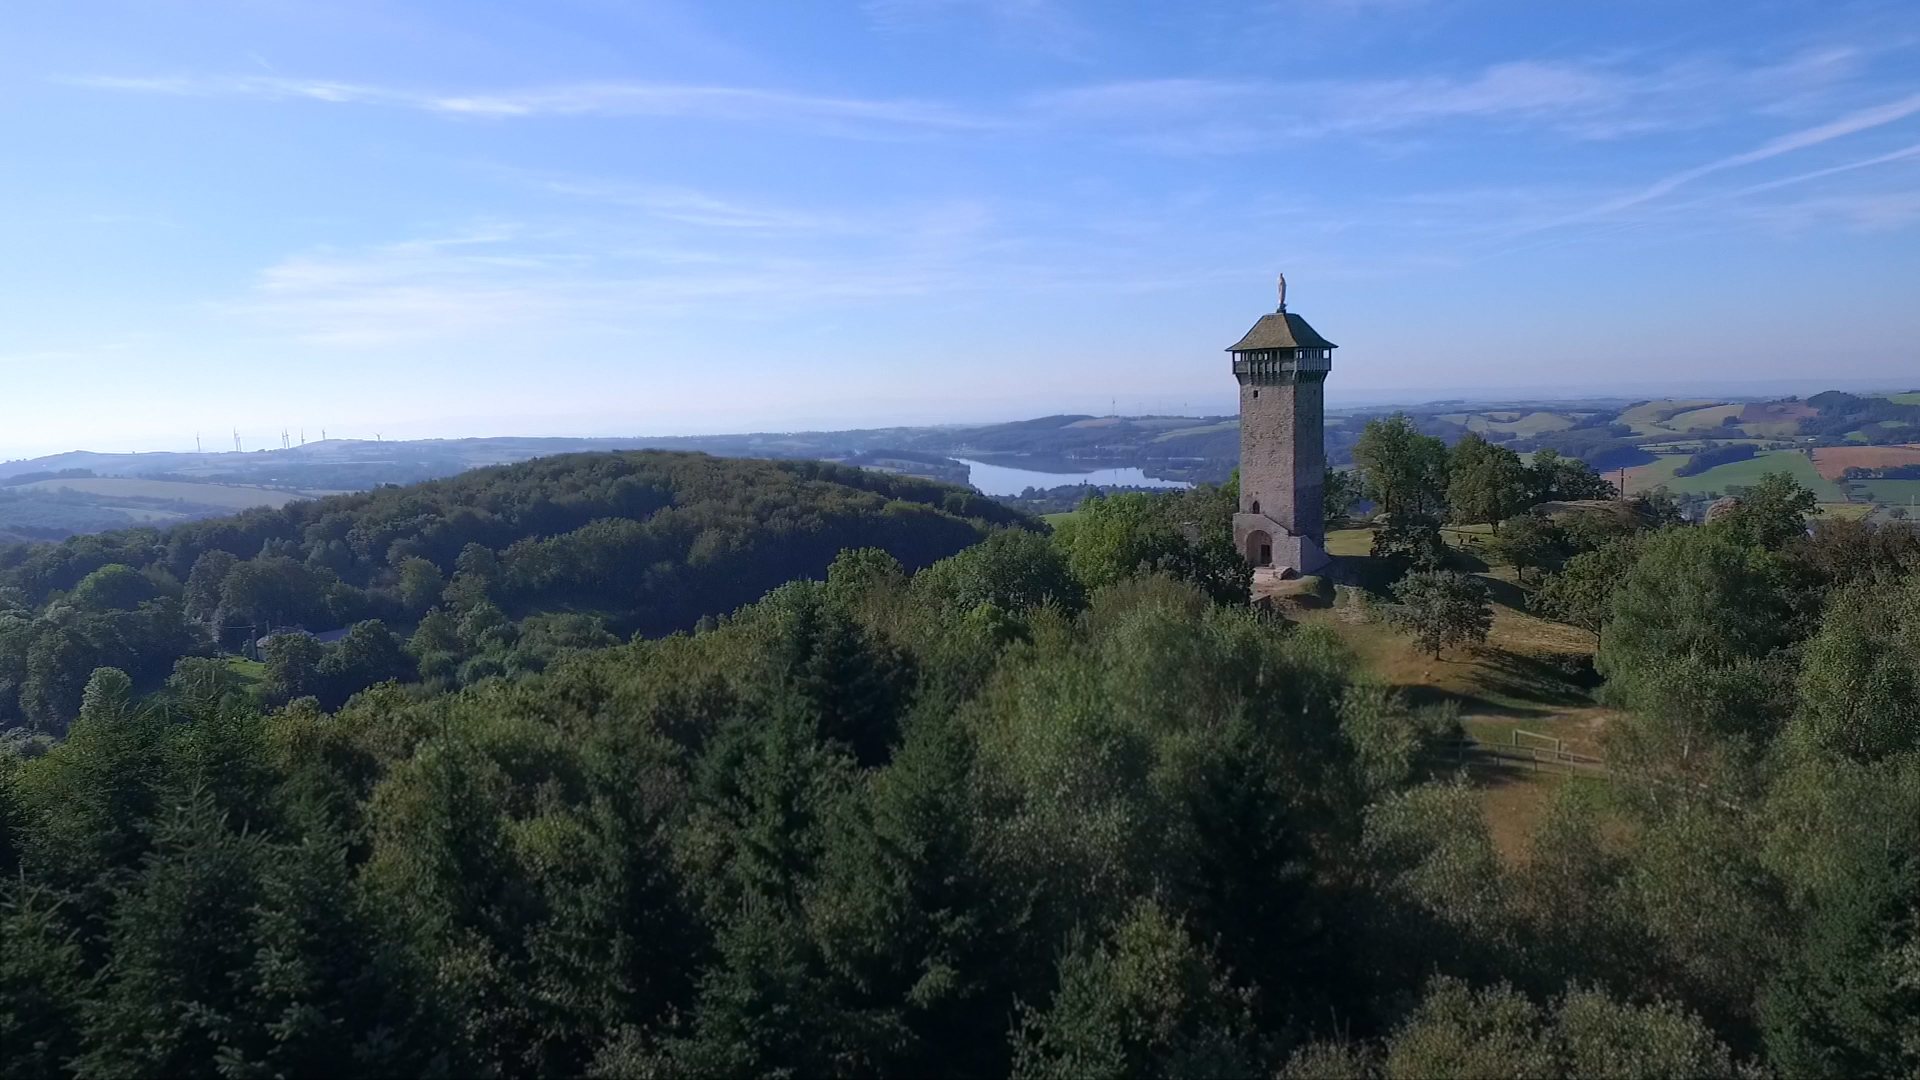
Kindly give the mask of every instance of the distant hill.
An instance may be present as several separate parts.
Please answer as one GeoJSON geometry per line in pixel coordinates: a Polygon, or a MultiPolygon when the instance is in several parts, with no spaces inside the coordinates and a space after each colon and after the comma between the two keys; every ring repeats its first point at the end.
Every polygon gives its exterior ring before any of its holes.
{"type": "MultiPolygon", "coordinates": [[[[283,449],[205,454],[76,452],[0,464],[0,539],[52,539],[131,526],[218,516],[238,508],[453,476],[471,469],[567,453],[656,449],[775,460],[820,460],[953,483],[967,482],[962,458],[1058,475],[1063,486],[1076,474],[1114,466],[1137,467],[1156,479],[1220,482],[1238,465],[1238,417],[1055,415],[998,424],[603,439],[508,437],[398,441],[329,440],[283,449]],[[91,474],[104,482],[54,483],[43,479],[62,472],[91,474]],[[105,477],[166,481],[166,486],[106,482],[105,477]]],[[[1803,399],[1720,399],[1447,401],[1393,408],[1335,410],[1328,415],[1326,438],[1330,463],[1350,464],[1352,446],[1369,418],[1405,411],[1423,431],[1453,443],[1470,431],[1524,453],[1548,448],[1607,473],[1628,470],[1630,483],[1672,482],[1683,460],[1713,445],[1749,440],[1761,456],[1774,450],[1920,444],[1920,392],[1877,396],[1829,392],[1803,399]]],[[[1700,473],[1683,486],[1705,494],[1744,482],[1745,470],[1700,473]]],[[[1880,487],[1838,486],[1828,492],[1836,500],[1880,504],[1880,487]]]]}
{"type": "Polygon", "coordinates": [[[381,679],[425,674],[459,683],[519,666],[537,669],[557,650],[692,628],[703,616],[724,614],[795,578],[819,578],[844,548],[883,548],[909,570],[929,565],[1004,527],[1039,529],[1039,522],[963,488],[818,462],[770,462],[661,451],[559,455],[414,485],[315,499],[162,529],[125,529],[29,547],[0,548],[0,729],[17,722],[58,730],[74,715],[87,676],[96,666],[118,666],[146,688],[165,678],[180,657],[241,648],[279,628],[324,632],[379,620],[329,653],[347,668],[288,689],[335,699],[381,679]],[[415,673],[391,634],[428,635],[420,650],[431,670],[415,673]]]}

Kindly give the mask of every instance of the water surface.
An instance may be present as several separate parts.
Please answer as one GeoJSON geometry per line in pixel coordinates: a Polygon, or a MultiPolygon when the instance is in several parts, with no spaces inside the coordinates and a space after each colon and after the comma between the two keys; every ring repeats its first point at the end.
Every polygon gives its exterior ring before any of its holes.
{"type": "Polygon", "coordinates": [[[1058,473],[1018,468],[966,459],[954,459],[969,467],[969,478],[972,485],[984,494],[991,496],[1020,495],[1027,487],[1045,489],[1072,484],[1084,484],[1175,489],[1192,486],[1185,481],[1150,478],[1139,467],[1111,467],[1082,472],[1058,473]]]}

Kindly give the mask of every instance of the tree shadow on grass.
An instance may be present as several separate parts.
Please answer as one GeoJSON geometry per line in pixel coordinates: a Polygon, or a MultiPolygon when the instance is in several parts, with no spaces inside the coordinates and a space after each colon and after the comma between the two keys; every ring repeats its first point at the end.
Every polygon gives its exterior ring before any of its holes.
{"type": "Polygon", "coordinates": [[[1528,610],[1528,592],[1514,582],[1491,576],[1482,576],[1478,579],[1488,590],[1490,599],[1495,603],[1513,610],[1523,612],[1528,610]]]}
{"type": "Polygon", "coordinates": [[[1571,706],[1591,704],[1591,692],[1600,682],[1590,657],[1580,654],[1545,656],[1515,653],[1504,650],[1485,649],[1480,652],[1483,668],[1475,677],[1475,684],[1489,693],[1556,706],[1571,706]]]}

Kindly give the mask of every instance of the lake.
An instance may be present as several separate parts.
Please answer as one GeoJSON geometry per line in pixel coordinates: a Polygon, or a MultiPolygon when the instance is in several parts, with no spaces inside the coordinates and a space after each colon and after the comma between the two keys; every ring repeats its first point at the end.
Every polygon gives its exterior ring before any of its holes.
{"type": "Polygon", "coordinates": [[[1138,467],[1103,468],[1085,472],[1059,473],[1017,468],[965,459],[954,459],[969,467],[969,478],[972,485],[984,494],[991,496],[1005,496],[1018,495],[1029,487],[1045,489],[1072,484],[1084,484],[1175,489],[1192,486],[1184,481],[1150,478],[1138,467]]]}

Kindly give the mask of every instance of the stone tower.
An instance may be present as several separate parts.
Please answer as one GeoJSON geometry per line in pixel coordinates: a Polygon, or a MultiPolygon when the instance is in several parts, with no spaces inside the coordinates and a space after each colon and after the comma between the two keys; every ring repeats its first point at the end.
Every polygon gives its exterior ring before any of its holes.
{"type": "Polygon", "coordinates": [[[1280,278],[1278,310],[1260,318],[1239,342],[1229,347],[1234,374],[1240,386],[1241,448],[1239,504],[1234,520],[1235,545],[1253,565],[1310,575],[1325,566],[1323,501],[1325,472],[1324,423],[1324,382],[1331,368],[1331,352],[1336,346],[1319,335],[1302,317],[1287,311],[1285,276],[1280,278]]]}

